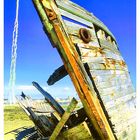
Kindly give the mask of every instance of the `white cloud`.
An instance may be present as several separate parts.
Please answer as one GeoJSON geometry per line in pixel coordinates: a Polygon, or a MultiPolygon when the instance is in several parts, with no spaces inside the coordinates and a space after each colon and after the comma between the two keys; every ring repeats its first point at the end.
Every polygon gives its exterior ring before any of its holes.
{"type": "MultiPolygon", "coordinates": [[[[52,87],[47,86],[43,86],[41,85],[42,88],[49,93],[54,97],[65,98],[69,96],[73,96],[72,97],[76,96],[76,92],[74,88],[71,86],[67,87],[69,86],[50,86],[52,87]],[[65,93],[67,94],[64,94],[65,93]]],[[[22,91],[27,95],[29,95],[31,97],[39,98],[43,96],[33,85],[16,85],[15,90],[15,95],[20,95],[22,91]]],[[[6,99],[9,95],[9,93],[8,86],[5,86],[4,91],[5,94],[4,95],[6,99]]]]}
{"type": "MultiPolygon", "coordinates": [[[[19,90],[28,91],[38,90],[32,85],[16,85],[15,88],[15,90],[19,90]]],[[[46,86],[41,87],[45,90],[48,90],[50,88],[46,86]]],[[[6,92],[9,88],[8,86],[5,86],[5,87],[6,92]]]]}
{"type": "Polygon", "coordinates": [[[66,91],[70,91],[70,88],[68,87],[64,87],[65,92],[66,91]]]}
{"type": "Polygon", "coordinates": [[[30,85],[20,85],[15,87],[17,88],[15,89],[20,90],[35,90],[35,87],[30,85]]]}

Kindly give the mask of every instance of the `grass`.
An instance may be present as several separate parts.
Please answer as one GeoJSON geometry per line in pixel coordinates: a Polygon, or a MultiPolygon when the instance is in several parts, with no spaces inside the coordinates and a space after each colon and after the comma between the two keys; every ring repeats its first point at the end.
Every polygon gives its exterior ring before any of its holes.
{"type": "MultiPolygon", "coordinates": [[[[34,125],[31,120],[30,120],[26,114],[18,104],[14,105],[5,105],[4,108],[4,140],[22,140],[20,139],[16,139],[18,136],[19,132],[23,131],[22,132],[26,129],[27,130],[29,128],[34,126],[34,125]]],[[[63,108],[66,109],[68,105],[62,105],[63,108]]],[[[79,106],[76,107],[79,108],[79,106]]]]}
{"type": "Polygon", "coordinates": [[[4,108],[4,140],[15,140],[19,132],[23,131],[26,128],[32,127],[33,125],[32,121],[31,121],[25,113],[20,107],[19,105],[5,105],[4,108]]]}

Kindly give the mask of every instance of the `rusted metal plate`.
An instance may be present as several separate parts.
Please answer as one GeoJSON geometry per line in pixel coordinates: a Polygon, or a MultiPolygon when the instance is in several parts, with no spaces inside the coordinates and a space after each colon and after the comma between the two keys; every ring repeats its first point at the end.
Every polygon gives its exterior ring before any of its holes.
{"type": "Polygon", "coordinates": [[[50,1],[48,0],[33,0],[36,8],[39,14],[45,29],[50,35],[50,39],[56,47],[64,63],[65,68],[70,76],[72,80],[74,85],[92,125],[98,135],[100,139],[127,139],[130,134],[128,133],[135,129],[135,103],[132,97],[135,98],[135,92],[131,82],[127,66],[119,51],[114,37],[107,27],[94,16],[82,8],[69,1],[63,0],[50,1]],[[51,10],[51,15],[47,12],[51,10]],[[124,124],[120,125],[122,121],[124,124]],[[118,115],[119,113],[124,115],[118,115]],[[115,134],[114,129],[116,132],[115,134]]]}

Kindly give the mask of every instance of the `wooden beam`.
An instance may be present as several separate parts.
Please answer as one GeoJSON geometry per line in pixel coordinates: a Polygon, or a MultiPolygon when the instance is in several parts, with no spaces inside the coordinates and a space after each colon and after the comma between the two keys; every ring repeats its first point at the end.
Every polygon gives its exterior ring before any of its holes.
{"type": "Polygon", "coordinates": [[[73,98],[70,104],[67,108],[61,119],[55,128],[52,134],[53,135],[51,135],[49,140],[55,140],[59,134],[64,125],[69,118],[71,113],[75,108],[78,103],[75,98],[73,98]]]}
{"type": "Polygon", "coordinates": [[[77,126],[71,128],[63,132],[58,136],[58,140],[66,139],[69,140],[82,140],[80,139],[85,140],[94,140],[94,138],[93,138],[91,133],[86,122],[84,121],[78,124],[77,125],[77,126]]]}
{"type": "Polygon", "coordinates": [[[52,85],[63,78],[68,75],[68,74],[63,64],[62,66],[55,70],[53,74],[51,75],[47,81],[48,85],[52,85]]]}
{"type": "Polygon", "coordinates": [[[34,87],[35,87],[43,94],[45,98],[53,109],[61,116],[64,114],[64,110],[56,100],[46,91],[36,82],[33,81],[32,83],[34,87]]]}

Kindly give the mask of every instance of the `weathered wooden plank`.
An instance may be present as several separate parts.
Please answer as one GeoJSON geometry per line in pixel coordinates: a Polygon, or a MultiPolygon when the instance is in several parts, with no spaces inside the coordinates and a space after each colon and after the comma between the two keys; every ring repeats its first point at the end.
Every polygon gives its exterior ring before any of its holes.
{"type": "Polygon", "coordinates": [[[106,40],[106,36],[104,31],[100,29],[101,30],[97,31],[97,36],[99,39],[106,40]]]}
{"type": "MultiPolygon", "coordinates": [[[[108,83],[110,82],[108,80],[117,81],[115,82],[119,81],[119,75],[115,75],[111,74],[113,75],[107,75],[109,76],[105,75],[101,76],[103,77],[99,76],[95,76],[97,75],[92,76],[93,79],[95,83],[95,85],[99,87],[98,85],[100,81],[101,83],[107,81],[108,81],[107,83],[108,83]]],[[[123,76],[123,73],[120,77],[121,80],[124,81],[128,79],[125,77],[125,73],[123,76]],[[124,78],[124,79],[123,80],[123,78],[124,78]]]]}
{"type": "MultiPolygon", "coordinates": [[[[137,113],[135,111],[131,112],[128,114],[129,113],[120,112],[118,110],[119,116],[117,113],[112,115],[111,117],[110,115],[111,119],[110,118],[111,122],[115,125],[115,130],[120,131],[121,128],[120,127],[126,124],[129,125],[135,122],[136,115],[133,114],[137,113]],[[123,115],[120,115],[121,114],[123,115]]],[[[128,112],[130,110],[126,111],[128,112]]],[[[125,126],[124,127],[125,129],[125,126]]]]}
{"type": "Polygon", "coordinates": [[[46,31],[45,27],[47,27],[47,33],[48,31],[47,35],[51,36],[50,37],[51,42],[54,47],[57,46],[58,42],[58,39],[54,31],[53,26],[50,22],[43,8],[42,7],[41,3],[39,1],[33,0],[32,0],[35,7],[37,11],[41,21],[44,27],[46,33],[46,31]]]}
{"type": "Polygon", "coordinates": [[[119,50],[115,49],[111,46],[112,47],[108,46],[101,46],[102,49],[107,52],[111,52],[120,56],[122,55],[120,53],[119,50]]]}
{"type": "MultiPolygon", "coordinates": [[[[124,79],[130,78],[129,77],[129,76],[128,72],[124,71],[125,73],[120,74],[120,75],[115,73],[115,69],[114,71],[114,74],[110,74],[110,75],[105,74],[106,71],[111,71],[109,70],[105,70],[103,71],[105,72],[100,75],[93,75],[92,72],[94,71],[90,71],[92,75],[92,79],[93,78],[95,82],[104,82],[110,80],[118,80],[119,78],[123,80],[124,79]]],[[[113,70],[112,71],[113,73],[113,70]]]]}
{"type": "MultiPolygon", "coordinates": [[[[81,57],[83,63],[92,63],[90,64],[94,63],[98,64],[99,63],[106,63],[105,58],[103,57],[96,57],[93,56],[89,57],[81,57]]],[[[94,69],[89,69],[92,70],[94,69]]],[[[95,54],[96,56],[96,53],[95,54]]],[[[85,55],[86,55],[86,54],[85,53],[85,55]]],[[[93,55],[93,54],[92,53],[92,55],[93,55]]]]}
{"type": "MultiPolygon", "coordinates": [[[[111,97],[108,95],[108,96],[103,96],[103,97],[101,96],[102,100],[104,102],[105,106],[108,102],[115,102],[115,101],[118,101],[118,103],[121,98],[122,98],[129,95],[132,95],[133,94],[133,92],[129,93],[127,95],[124,96],[122,96],[121,95],[117,97],[116,99],[112,97],[111,97]],[[109,97],[108,96],[109,96],[109,97]]],[[[107,107],[106,109],[108,109],[107,107]]],[[[120,104],[121,104],[121,103],[120,104]]],[[[122,103],[123,104],[123,103],[122,103]]]]}
{"type": "Polygon", "coordinates": [[[116,54],[122,57],[122,56],[119,51],[120,50],[115,49],[114,50],[112,46],[101,46],[101,48],[104,52],[105,53],[109,53],[116,54]]]}
{"type": "Polygon", "coordinates": [[[39,117],[40,119],[43,123],[45,125],[53,132],[54,128],[55,128],[56,124],[55,124],[51,121],[52,120],[47,117],[48,116],[41,115],[39,117]]]}
{"type": "Polygon", "coordinates": [[[113,35],[103,23],[99,20],[98,19],[98,18],[92,15],[93,16],[88,15],[87,13],[88,13],[90,12],[86,12],[86,14],[85,13],[86,10],[83,11],[80,7],[80,9],[75,8],[78,6],[76,4],[76,7],[71,5],[68,1],[62,1],[56,0],[58,7],[64,10],[65,11],[66,11],[72,14],[73,15],[75,15],[86,20],[87,21],[88,21],[105,30],[108,34],[112,36],[115,41],[115,37],[113,35]],[[78,12],[81,11],[82,10],[82,12],[78,12]]]}
{"type": "Polygon", "coordinates": [[[53,111],[53,115],[55,116],[55,119],[56,117],[59,122],[61,118],[59,114],[55,111],[54,113],[53,111]]]}
{"type": "Polygon", "coordinates": [[[122,139],[126,140],[130,139],[131,140],[135,140],[136,138],[136,123],[134,123],[129,126],[123,129],[123,130],[116,133],[118,135],[118,139],[121,140],[122,139]]]}
{"type": "Polygon", "coordinates": [[[34,109],[33,106],[34,106],[33,102],[34,103],[32,99],[28,97],[22,92],[21,96],[22,100],[23,101],[20,100],[22,104],[26,107],[30,107],[34,109]]]}
{"type": "Polygon", "coordinates": [[[98,47],[99,48],[100,47],[98,42],[95,38],[93,42],[92,39],[88,44],[84,43],[84,41],[77,36],[71,35],[69,35],[69,36],[71,40],[75,45],[76,47],[77,44],[81,44],[81,46],[84,45],[82,46],[86,45],[85,46],[90,48],[91,47],[98,47]]]}
{"type": "Polygon", "coordinates": [[[104,96],[112,94],[112,96],[116,96],[115,97],[119,96],[119,92],[120,94],[124,91],[126,92],[122,95],[124,95],[128,92],[129,94],[129,91],[133,91],[134,93],[134,89],[130,83],[129,84],[123,85],[117,85],[113,87],[103,88],[104,89],[100,88],[99,89],[100,93],[103,97],[104,96]]]}
{"type": "MultiPolygon", "coordinates": [[[[113,83],[114,82],[118,82],[119,85],[119,76],[120,75],[116,75],[116,77],[113,75],[109,75],[111,76],[104,75],[103,77],[107,79],[100,78],[102,77],[98,76],[94,76],[96,75],[92,76],[96,86],[98,87],[102,87],[98,84],[101,84],[99,82],[103,83],[108,80],[112,80],[113,83]]],[[[126,79],[125,75],[121,75],[120,80],[122,80],[122,84],[126,82],[125,81],[127,82],[127,78],[126,79]],[[123,80],[123,78],[124,78],[124,79],[123,80]]],[[[111,82],[111,81],[106,82],[106,86],[105,84],[106,87],[111,87],[109,85],[111,82]]],[[[129,83],[130,80],[128,80],[129,83]]],[[[121,83],[121,82],[120,81],[120,83],[121,83]]],[[[132,82],[130,82],[130,83],[131,83],[132,82]]],[[[104,88],[104,85],[103,86],[104,88]]]]}
{"type": "MultiPolygon", "coordinates": [[[[87,48],[79,47],[79,49],[81,53],[83,58],[85,57],[85,62],[90,60],[91,61],[92,61],[92,57],[102,57],[108,59],[113,59],[117,61],[124,61],[124,60],[120,54],[117,54],[109,50],[100,48],[95,48],[94,46],[93,50],[90,45],[90,48],[87,48]]],[[[94,61],[94,58],[93,59],[94,61]]]]}
{"type": "Polygon", "coordinates": [[[135,99],[136,98],[135,95],[136,97],[135,93],[131,93],[133,94],[129,94],[114,100],[106,103],[105,105],[107,110],[114,107],[115,109],[115,106],[119,106],[117,105],[123,104],[128,101],[134,98],[135,99]]]}
{"type": "Polygon", "coordinates": [[[71,113],[75,108],[78,102],[77,102],[75,98],[73,98],[70,104],[67,108],[61,119],[55,128],[52,134],[49,139],[50,140],[55,140],[59,134],[64,125],[70,116],[71,113]]]}
{"type": "Polygon", "coordinates": [[[89,49],[94,50],[99,50],[100,48],[99,44],[98,43],[99,42],[95,40],[94,42],[90,42],[87,44],[80,42],[80,38],[79,41],[80,43],[75,44],[77,43],[74,44],[80,49],[83,49],[81,48],[86,49],[88,49],[91,50],[89,49]],[[92,44],[93,43],[97,43],[96,45],[92,44]]]}
{"type": "Polygon", "coordinates": [[[73,112],[73,114],[71,114],[70,118],[68,119],[72,121],[74,127],[75,126],[79,124],[87,119],[87,116],[85,111],[84,108],[81,108],[73,112]]]}
{"type": "Polygon", "coordinates": [[[119,85],[124,85],[129,83],[132,84],[131,79],[125,79],[119,78],[121,79],[117,78],[119,79],[114,79],[110,81],[102,82],[96,82],[97,89],[98,87],[102,88],[100,89],[107,88],[119,85]]]}
{"type": "Polygon", "coordinates": [[[30,116],[30,114],[26,108],[26,107],[23,102],[23,101],[16,97],[16,98],[18,102],[18,103],[24,111],[28,116],[29,118],[30,116]]]}
{"type": "Polygon", "coordinates": [[[98,62],[101,63],[105,63],[105,62],[111,65],[112,63],[112,65],[117,63],[122,66],[125,67],[127,67],[123,59],[117,55],[112,55],[111,58],[109,53],[109,55],[105,55],[104,53],[99,52],[96,50],[83,50],[85,51],[80,51],[81,56],[83,63],[90,62],[88,63],[97,62],[95,61],[100,59],[101,62],[97,61],[98,64],[98,62]]]}
{"type": "Polygon", "coordinates": [[[57,4],[60,5],[61,5],[63,1],[67,6],[70,6],[68,10],[72,8],[73,8],[73,11],[75,9],[82,13],[83,13],[89,16],[92,16],[92,14],[87,11],[82,7],[78,5],[77,4],[72,2],[73,1],[66,1],[56,0],[57,4]]]}
{"type": "Polygon", "coordinates": [[[68,74],[64,66],[64,65],[60,67],[54,71],[52,75],[51,75],[47,81],[48,85],[52,85],[63,78],[68,75],[68,74]]]}
{"type": "MultiPolygon", "coordinates": [[[[112,52],[117,54],[120,55],[121,55],[118,49],[114,49],[114,45],[113,47],[111,43],[110,46],[104,45],[105,44],[100,44],[101,48],[108,50],[108,51],[112,51],[112,52]]],[[[115,47],[117,47],[116,45],[115,47]]]]}
{"type": "Polygon", "coordinates": [[[93,27],[93,26],[92,22],[90,22],[82,18],[72,14],[64,10],[60,9],[59,10],[61,14],[62,15],[73,20],[78,21],[78,22],[83,24],[89,27],[93,27]]]}
{"type": "Polygon", "coordinates": [[[51,114],[51,118],[54,123],[54,124],[58,124],[59,121],[56,116],[52,113],[51,114]]]}
{"type": "Polygon", "coordinates": [[[109,112],[109,116],[111,117],[112,122],[115,122],[116,119],[118,121],[115,123],[119,123],[119,120],[122,120],[119,118],[124,118],[126,120],[131,117],[134,116],[135,116],[135,106],[133,105],[130,106],[130,103],[133,104],[133,101],[128,101],[126,102],[122,102],[124,103],[120,104],[106,110],[109,112]],[[125,111],[124,109],[125,107],[125,111]]]}
{"type": "Polygon", "coordinates": [[[97,76],[107,76],[114,75],[118,76],[125,75],[127,78],[129,74],[128,73],[128,72],[120,70],[91,70],[89,71],[93,74],[90,75],[97,76]]]}
{"type": "MultiPolygon", "coordinates": [[[[78,43],[77,45],[79,48],[80,50],[80,48],[83,49],[81,48],[85,49],[83,48],[88,49],[94,50],[97,49],[100,53],[101,51],[103,55],[104,54],[107,52],[110,52],[114,54],[116,54],[120,56],[122,55],[120,54],[119,50],[112,49],[114,48],[112,47],[106,47],[106,46],[98,48],[95,46],[90,46],[87,44],[78,43]]],[[[95,40],[94,40],[94,42],[99,42],[95,40]]]]}
{"type": "Polygon", "coordinates": [[[64,110],[52,96],[47,92],[43,89],[41,87],[38,83],[33,81],[32,83],[33,85],[34,86],[43,94],[45,98],[54,110],[56,110],[59,115],[62,116],[64,112],[64,110]]]}
{"type": "Polygon", "coordinates": [[[72,21],[64,20],[64,22],[66,26],[68,34],[73,35],[79,37],[79,32],[80,28],[84,28],[88,30],[89,31],[91,36],[91,40],[94,41],[96,38],[97,40],[95,31],[94,26],[91,28],[85,27],[77,23],[73,23],[72,21]]]}
{"type": "Polygon", "coordinates": [[[33,122],[37,127],[40,132],[43,136],[47,136],[51,134],[51,129],[44,124],[42,120],[41,122],[41,119],[32,111],[30,107],[25,108],[27,109],[30,114],[30,117],[33,122]]]}
{"type": "MultiPolygon", "coordinates": [[[[46,136],[50,134],[51,134],[51,133],[55,126],[50,120],[47,116],[41,115],[41,113],[37,113],[33,111],[36,109],[32,103],[32,106],[28,106],[28,104],[26,104],[26,101],[29,100],[30,103],[30,101],[29,99],[31,98],[26,98],[26,94],[24,97],[24,99],[20,100],[18,99],[19,102],[21,106],[28,116],[33,122],[38,129],[40,133],[44,136],[46,136]]],[[[22,97],[23,99],[23,96],[22,97]]]]}
{"type": "MultiPolygon", "coordinates": [[[[126,108],[127,112],[123,112],[121,108],[121,111],[117,111],[119,112],[116,111],[114,114],[110,115],[110,118],[112,119],[110,119],[112,123],[116,125],[115,129],[116,128],[117,128],[118,125],[122,123],[123,120],[123,122],[126,121],[127,122],[131,117],[135,118],[136,116],[135,117],[136,112],[135,111],[131,111],[130,113],[129,109],[126,108]]],[[[117,108],[115,109],[117,110],[117,108]]]]}
{"type": "MultiPolygon", "coordinates": [[[[101,49],[102,48],[97,48],[96,46],[96,49],[93,45],[94,48],[93,49],[80,47],[79,48],[81,55],[81,57],[86,59],[86,58],[88,59],[84,61],[86,62],[87,60],[87,63],[89,58],[91,60],[93,56],[93,62],[95,57],[96,60],[97,57],[101,57],[105,58],[104,54],[101,49]]],[[[90,45],[89,47],[91,47],[90,45]]]]}
{"type": "Polygon", "coordinates": [[[118,49],[117,45],[113,42],[112,43],[105,39],[99,38],[99,40],[101,47],[103,47],[111,49],[111,47],[113,52],[113,50],[117,51],[118,49]]]}
{"type": "MultiPolygon", "coordinates": [[[[36,114],[41,115],[42,114],[46,115],[54,111],[47,102],[44,102],[44,100],[43,101],[32,101],[32,100],[29,100],[29,102],[32,102],[32,106],[29,106],[29,107],[31,107],[31,108],[36,114]]],[[[28,105],[27,106],[28,106],[28,105]]]]}
{"type": "Polygon", "coordinates": [[[110,61],[109,63],[105,61],[104,63],[96,63],[98,62],[93,63],[95,62],[87,63],[90,69],[93,70],[121,70],[128,71],[127,67],[120,65],[119,62],[111,61],[116,63],[114,64],[113,65],[110,61]]]}
{"type": "Polygon", "coordinates": [[[112,106],[105,109],[109,110],[109,114],[112,115],[116,113],[118,113],[118,112],[117,108],[121,107],[123,108],[121,108],[123,113],[125,111],[128,109],[128,112],[135,112],[136,108],[136,100],[135,102],[136,98],[137,97],[133,97],[133,95],[131,99],[127,99],[126,101],[120,102],[118,105],[116,101],[114,104],[116,104],[112,106]],[[127,109],[124,110],[125,107],[123,107],[121,106],[126,106],[127,109]],[[135,99],[132,99],[133,98],[135,99]]]}
{"type": "Polygon", "coordinates": [[[108,42],[112,43],[112,39],[111,36],[108,36],[107,39],[108,42]]]}
{"type": "Polygon", "coordinates": [[[120,60],[124,61],[123,57],[121,55],[113,53],[113,52],[106,50],[108,49],[103,49],[104,56],[107,58],[111,58],[116,60],[120,60]]]}
{"type": "Polygon", "coordinates": [[[78,125],[77,126],[65,131],[60,135],[60,140],[61,140],[61,138],[65,138],[64,139],[66,138],[68,140],[73,140],[73,139],[77,140],[75,139],[80,140],[78,139],[83,140],[93,140],[93,138],[89,129],[86,123],[87,122],[83,122],[78,125]]]}
{"type": "Polygon", "coordinates": [[[117,91],[117,89],[113,91],[110,91],[108,94],[106,91],[102,92],[99,90],[101,97],[104,102],[109,102],[109,101],[117,99],[128,94],[130,94],[134,92],[134,89],[129,86],[128,87],[127,91],[126,89],[125,89],[117,91]]]}
{"type": "Polygon", "coordinates": [[[117,99],[120,97],[124,96],[128,94],[134,93],[134,89],[129,86],[124,87],[122,86],[123,87],[118,88],[120,87],[116,88],[113,88],[115,89],[108,91],[110,92],[106,92],[106,90],[103,90],[99,88],[98,90],[100,93],[101,97],[104,101],[108,102],[108,100],[113,100],[114,99],[115,101],[115,97],[117,99]],[[126,90],[127,89],[124,88],[131,88],[126,90]],[[115,91],[118,89],[118,92],[115,91]]]}
{"type": "Polygon", "coordinates": [[[126,118],[126,121],[122,120],[119,124],[120,125],[116,126],[116,131],[119,132],[126,130],[124,129],[135,123],[136,121],[136,116],[134,116],[134,117],[129,119],[128,121],[126,118]]]}

